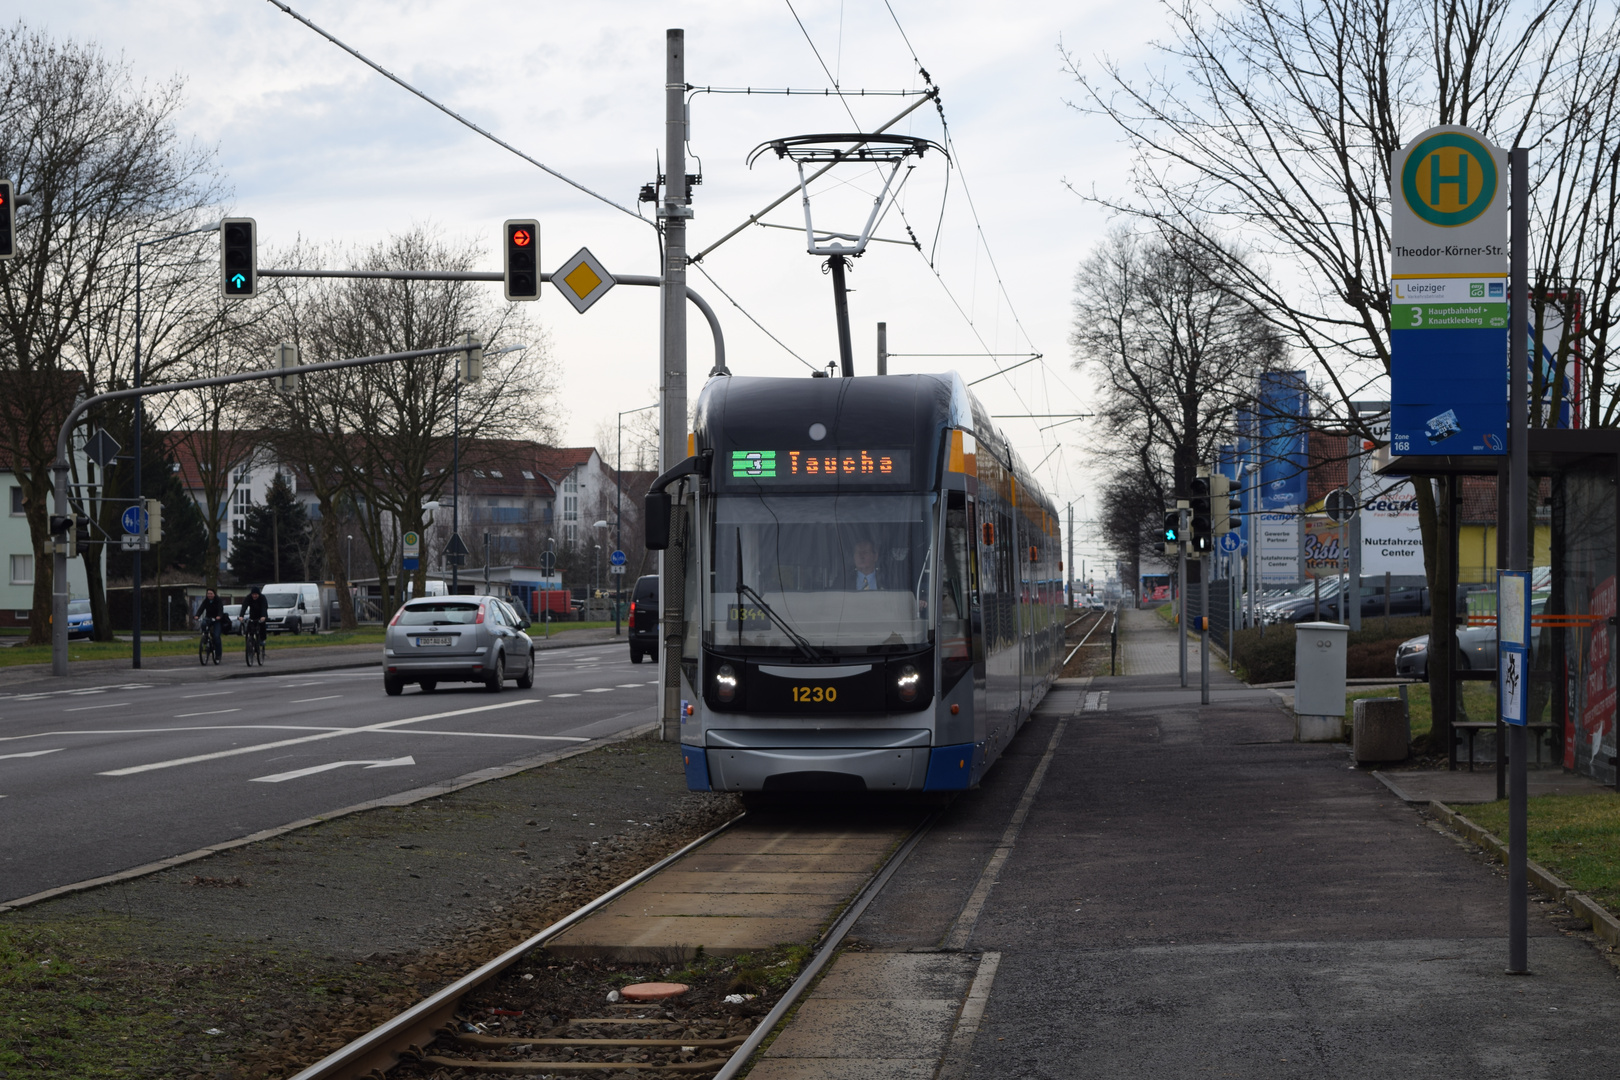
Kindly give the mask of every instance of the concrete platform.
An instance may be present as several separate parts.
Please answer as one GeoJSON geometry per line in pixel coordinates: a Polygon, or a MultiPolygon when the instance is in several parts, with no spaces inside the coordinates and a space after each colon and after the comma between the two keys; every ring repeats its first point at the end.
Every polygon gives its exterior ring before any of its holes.
{"type": "Polygon", "coordinates": [[[910,825],[880,820],[871,826],[788,835],[767,816],[757,821],[753,815],[684,860],[678,870],[671,870],[638,887],[550,942],[547,947],[553,953],[639,962],[670,962],[691,957],[700,947],[708,955],[734,955],[769,949],[779,944],[812,942],[908,830],[910,825]]]}
{"type": "Polygon", "coordinates": [[[977,957],[962,954],[870,953],[848,952],[837,959],[812,995],[801,1004],[792,1023],[775,1040],[764,1057],[748,1075],[757,1080],[932,1080],[950,1041],[957,1018],[979,962],[977,957]]]}
{"type": "MultiPolygon", "coordinates": [[[[1405,802],[1425,804],[1433,800],[1449,804],[1476,804],[1496,801],[1495,765],[1474,771],[1384,770],[1372,772],[1390,791],[1405,802]]],[[[1527,786],[1530,797],[1557,794],[1586,794],[1611,790],[1588,777],[1565,772],[1560,768],[1532,768],[1527,771],[1527,786]]]]}

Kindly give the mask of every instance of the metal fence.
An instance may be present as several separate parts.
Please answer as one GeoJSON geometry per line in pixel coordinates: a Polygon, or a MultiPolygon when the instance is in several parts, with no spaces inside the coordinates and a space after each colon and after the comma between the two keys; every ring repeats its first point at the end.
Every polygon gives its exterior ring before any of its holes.
{"type": "MultiPolygon", "coordinates": [[[[1211,641],[1224,651],[1229,652],[1234,613],[1233,598],[1235,586],[1233,578],[1212,579],[1209,584],[1209,599],[1211,626],[1211,641]]],[[[1189,584],[1187,589],[1186,606],[1187,617],[1192,620],[1202,617],[1204,613],[1201,605],[1202,585],[1189,584]]]]}

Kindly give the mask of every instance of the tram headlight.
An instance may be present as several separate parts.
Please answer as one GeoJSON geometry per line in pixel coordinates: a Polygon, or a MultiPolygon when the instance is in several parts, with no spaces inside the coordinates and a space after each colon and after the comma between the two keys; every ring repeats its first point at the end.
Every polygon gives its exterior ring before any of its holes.
{"type": "Polygon", "coordinates": [[[909,704],[914,703],[918,696],[922,678],[919,669],[913,663],[906,663],[899,668],[896,678],[896,691],[899,699],[902,703],[909,704]]]}
{"type": "Polygon", "coordinates": [[[732,703],[736,698],[739,686],[739,681],[735,670],[731,664],[723,663],[717,669],[715,675],[715,691],[718,701],[728,704],[732,703]]]}

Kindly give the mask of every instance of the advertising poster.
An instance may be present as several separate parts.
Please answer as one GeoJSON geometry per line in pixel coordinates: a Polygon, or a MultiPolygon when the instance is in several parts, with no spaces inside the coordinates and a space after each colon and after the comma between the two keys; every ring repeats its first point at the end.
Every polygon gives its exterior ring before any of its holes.
{"type": "Polygon", "coordinates": [[[1383,574],[1417,576],[1424,574],[1423,552],[1416,496],[1409,481],[1389,488],[1387,480],[1369,475],[1363,490],[1363,506],[1360,517],[1362,542],[1361,567],[1363,576],[1377,576],[1383,574]]]}
{"type": "Polygon", "coordinates": [[[1346,569],[1342,562],[1344,527],[1321,515],[1305,518],[1304,553],[1305,578],[1331,578],[1340,575],[1346,569]]]}
{"type": "Polygon", "coordinates": [[[1300,563],[1300,518],[1292,513],[1272,513],[1262,513],[1259,528],[1260,547],[1258,553],[1260,583],[1265,584],[1296,584],[1303,579],[1300,563]]]}
{"type": "Polygon", "coordinates": [[[1264,373],[1260,376],[1258,413],[1263,510],[1279,510],[1302,507],[1306,500],[1307,480],[1307,436],[1308,402],[1303,372],[1264,373]]]}
{"type": "Polygon", "coordinates": [[[1613,741],[1616,691],[1607,619],[1616,615],[1616,581],[1611,575],[1591,592],[1590,614],[1601,620],[1592,630],[1584,679],[1582,708],[1579,733],[1566,731],[1564,767],[1575,770],[1577,750],[1582,748],[1588,761],[1599,758],[1606,740],[1613,741]]]}

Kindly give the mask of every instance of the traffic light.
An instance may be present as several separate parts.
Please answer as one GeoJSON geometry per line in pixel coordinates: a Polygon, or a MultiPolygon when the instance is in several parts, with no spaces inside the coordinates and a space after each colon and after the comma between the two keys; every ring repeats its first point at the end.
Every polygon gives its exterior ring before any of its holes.
{"type": "Polygon", "coordinates": [[[73,546],[75,554],[88,550],[92,541],[91,528],[91,519],[85,514],[74,514],[73,546]]]}
{"type": "Polygon", "coordinates": [[[457,354],[458,378],[464,385],[478,382],[481,377],[482,357],[482,347],[473,343],[473,337],[470,333],[464,336],[463,344],[467,346],[465,351],[457,354]]]}
{"type": "Polygon", "coordinates": [[[149,544],[156,544],[162,541],[162,509],[160,500],[156,498],[149,498],[144,500],[145,508],[148,516],[147,521],[146,539],[149,544]]]}
{"type": "Polygon", "coordinates": [[[1235,528],[1231,515],[1233,511],[1241,511],[1241,501],[1231,495],[1232,480],[1223,474],[1215,474],[1210,477],[1212,520],[1212,535],[1218,537],[1224,535],[1235,528]]]}
{"type": "Polygon", "coordinates": [[[1191,521],[1191,551],[1195,554],[1207,553],[1213,549],[1211,481],[1208,475],[1201,475],[1193,478],[1189,486],[1191,521]]]}
{"type": "Polygon", "coordinates": [[[76,515],[69,515],[51,515],[47,524],[57,553],[65,554],[69,559],[77,556],[76,535],[76,515]]]}
{"type": "Polygon", "coordinates": [[[222,295],[228,298],[248,298],[256,295],[256,222],[251,218],[225,218],[220,225],[222,295]]]}
{"type": "Polygon", "coordinates": [[[1162,542],[1155,544],[1153,549],[1160,554],[1174,557],[1179,554],[1182,536],[1181,511],[1167,512],[1163,518],[1161,537],[1162,542]]]}
{"type": "MultiPolygon", "coordinates": [[[[286,372],[301,367],[299,351],[296,345],[284,343],[277,346],[277,369],[286,372]]],[[[270,380],[274,388],[279,391],[292,391],[297,389],[299,376],[294,373],[275,376],[270,380]]]]}
{"type": "Polygon", "coordinates": [[[9,180],[0,180],[0,260],[10,259],[15,255],[14,244],[14,183],[9,180]]]}
{"type": "Polygon", "coordinates": [[[538,221],[534,219],[508,219],[503,227],[504,273],[505,298],[509,301],[534,301],[540,297],[541,275],[538,269],[539,243],[540,234],[538,221]]]}

